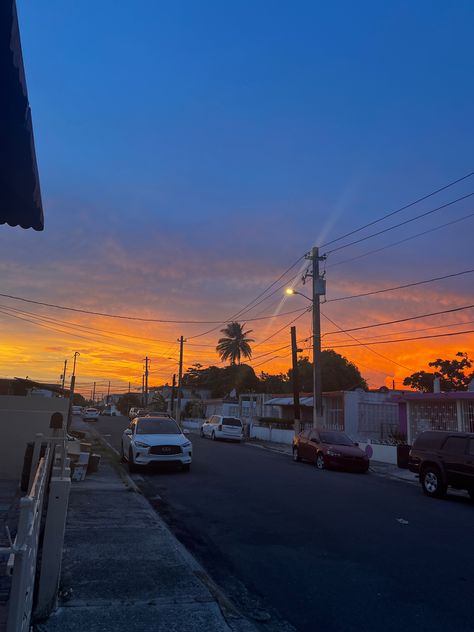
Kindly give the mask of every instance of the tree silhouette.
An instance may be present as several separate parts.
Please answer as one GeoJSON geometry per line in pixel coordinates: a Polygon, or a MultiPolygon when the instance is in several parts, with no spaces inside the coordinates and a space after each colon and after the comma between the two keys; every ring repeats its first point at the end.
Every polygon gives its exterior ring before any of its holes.
{"type": "Polygon", "coordinates": [[[243,331],[245,325],[237,322],[231,322],[220,332],[224,334],[224,337],[220,338],[216,347],[216,350],[223,361],[230,359],[230,365],[240,364],[242,356],[250,359],[252,354],[250,343],[255,340],[247,337],[253,330],[243,331]]]}

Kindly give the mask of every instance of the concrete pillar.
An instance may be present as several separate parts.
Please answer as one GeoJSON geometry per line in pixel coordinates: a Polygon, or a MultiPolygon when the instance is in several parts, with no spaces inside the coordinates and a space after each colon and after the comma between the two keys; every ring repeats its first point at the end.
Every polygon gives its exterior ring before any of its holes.
{"type": "Polygon", "coordinates": [[[71,481],[69,477],[53,476],[50,482],[50,489],[44,533],[41,567],[35,616],[39,618],[47,617],[56,607],[57,594],[59,585],[67,511],[71,481]]]}

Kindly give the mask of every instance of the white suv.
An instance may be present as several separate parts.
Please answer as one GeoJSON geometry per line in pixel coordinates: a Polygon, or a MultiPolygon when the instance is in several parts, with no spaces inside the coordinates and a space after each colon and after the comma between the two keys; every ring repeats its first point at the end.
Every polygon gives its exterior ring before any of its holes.
{"type": "Polygon", "coordinates": [[[213,415],[203,423],[200,432],[201,437],[208,437],[213,440],[220,439],[226,439],[240,441],[243,439],[243,428],[241,420],[238,418],[229,416],[213,415]]]}
{"type": "Polygon", "coordinates": [[[82,412],[82,417],[83,421],[98,421],[99,416],[99,412],[97,409],[93,408],[84,408],[82,412]]]}

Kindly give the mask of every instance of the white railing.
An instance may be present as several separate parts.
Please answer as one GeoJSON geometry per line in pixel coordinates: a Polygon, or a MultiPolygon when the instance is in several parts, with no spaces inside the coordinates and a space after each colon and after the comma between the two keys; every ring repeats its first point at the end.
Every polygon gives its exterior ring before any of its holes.
{"type": "MultiPolygon", "coordinates": [[[[39,537],[40,533],[43,502],[48,482],[50,468],[51,446],[47,444],[44,456],[40,458],[36,468],[33,460],[31,469],[32,473],[30,477],[32,481],[28,494],[20,500],[20,509],[17,533],[15,541],[10,543],[10,547],[1,551],[5,553],[9,553],[14,556],[12,583],[10,593],[7,624],[6,632],[29,632],[32,611],[39,537]]],[[[39,453],[41,446],[41,439],[35,442],[34,455],[39,453]]]]}
{"type": "Polygon", "coordinates": [[[27,495],[20,499],[20,509],[17,533],[14,543],[10,540],[10,546],[0,549],[0,553],[11,555],[8,565],[11,569],[12,581],[8,606],[8,615],[6,632],[29,632],[32,616],[36,574],[43,506],[49,483],[48,509],[43,537],[42,559],[37,604],[42,614],[49,614],[55,605],[59,578],[66,516],[70,484],[70,472],[68,466],[64,436],[61,431],[61,436],[46,438],[41,435],[36,435],[31,465],[29,489],[27,495]],[[40,457],[42,443],[46,445],[44,456],[40,457]]]}

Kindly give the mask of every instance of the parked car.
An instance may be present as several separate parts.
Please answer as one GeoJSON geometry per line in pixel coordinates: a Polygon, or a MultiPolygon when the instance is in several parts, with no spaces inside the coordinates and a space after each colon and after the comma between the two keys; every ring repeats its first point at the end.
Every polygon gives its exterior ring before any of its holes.
{"type": "Polygon", "coordinates": [[[73,405],[71,408],[72,415],[81,415],[82,413],[82,406],[77,405],[73,405]]]}
{"type": "Polygon", "coordinates": [[[116,416],[119,414],[115,408],[116,407],[105,407],[100,413],[100,415],[105,416],[116,416]]]}
{"type": "Polygon", "coordinates": [[[97,409],[93,408],[84,408],[82,412],[82,419],[85,421],[98,421],[99,416],[99,412],[97,409]]]}
{"type": "Polygon", "coordinates": [[[364,472],[368,471],[370,462],[368,457],[348,435],[340,431],[311,429],[300,433],[293,438],[293,461],[305,460],[315,464],[318,469],[333,468],[364,472]]]}
{"type": "Polygon", "coordinates": [[[465,433],[441,431],[425,431],[416,438],[409,455],[409,470],[419,475],[422,488],[426,495],[433,497],[441,497],[445,496],[448,486],[468,491],[470,496],[474,501],[474,433],[465,433]]]}
{"type": "Polygon", "coordinates": [[[129,411],[128,415],[130,420],[134,419],[137,415],[138,407],[132,407],[129,411]]]}
{"type": "Polygon", "coordinates": [[[129,412],[129,417],[131,420],[137,417],[144,416],[148,414],[147,410],[143,408],[131,408],[129,412]]]}
{"type": "Polygon", "coordinates": [[[214,415],[205,421],[201,427],[200,432],[201,437],[207,437],[213,440],[224,439],[239,441],[243,440],[243,428],[241,420],[236,417],[228,416],[214,415]]]}
{"type": "Polygon", "coordinates": [[[179,427],[174,419],[167,417],[137,417],[132,420],[129,426],[123,433],[121,444],[121,455],[123,461],[128,461],[130,471],[135,471],[137,466],[165,462],[171,462],[180,463],[185,470],[189,471],[192,460],[192,445],[179,427]]]}

